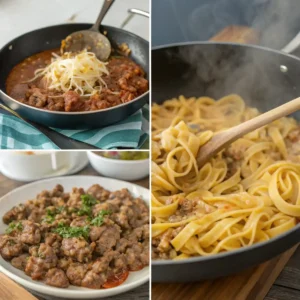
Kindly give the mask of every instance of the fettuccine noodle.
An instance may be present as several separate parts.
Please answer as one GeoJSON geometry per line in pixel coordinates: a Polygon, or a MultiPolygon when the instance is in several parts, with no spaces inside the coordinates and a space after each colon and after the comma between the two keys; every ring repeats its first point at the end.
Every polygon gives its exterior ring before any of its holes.
{"type": "Polygon", "coordinates": [[[296,225],[300,212],[300,130],[296,121],[291,118],[283,118],[248,134],[239,139],[208,162],[200,170],[197,165],[196,157],[201,148],[216,132],[224,130],[257,116],[258,110],[246,106],[242,98],[237,95],[229,95],[217,101],[208,97],[192,98],[187,99],[183,97],[166,101],[161,105],[154,104],[152,108],[152,219],[153,259],[181,259],[199,255],[210,255],[251,245],[258,242],[265,241],[290,229],[296,225]]]}

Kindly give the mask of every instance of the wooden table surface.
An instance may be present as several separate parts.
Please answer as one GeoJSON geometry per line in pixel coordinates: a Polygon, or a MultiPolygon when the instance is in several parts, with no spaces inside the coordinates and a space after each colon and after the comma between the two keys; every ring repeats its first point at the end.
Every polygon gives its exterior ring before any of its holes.
{"type": "MultiPolygon", "coordinates": [[[[106,298],[104,299],[111,300],[149,300],[149,283],[147,283],[133,290],[123,294],[117,296],[106,298]]],[[[19,182],[6,177],[0,173],[0,197],[12,190],[16,188],[25,184],[27,184],[23,182],[19,182]]],[[[77,175],[92,175],[99,176],[97,172],[89,165],[84,169],[77,175]]],[[[133,182],[134,183],[140,185],[144,187],[149,188],[149,179],[148,178],[133,182]]],[[[36,297],[41,300],[57,300],[60,298],[48,297],[35,294],[36,297]]]]}

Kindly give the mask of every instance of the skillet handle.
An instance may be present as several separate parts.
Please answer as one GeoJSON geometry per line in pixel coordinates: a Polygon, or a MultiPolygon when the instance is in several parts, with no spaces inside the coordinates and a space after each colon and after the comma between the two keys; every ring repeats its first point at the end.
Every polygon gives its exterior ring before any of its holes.
{"type": "Polygon", "coordinates": [[[139,15],[149,18],[150,16],[149,12],[147,12],[143,10],[132,8],[133,9],[128,9],[128,16],[126,18],[122,23],[120,27],[123,28],[130,22],[135,15],[139,15]]]}
{"type": "Polygon", "coordinates": [[[296,50],[300,48],[300,31],[285,47],[281,49],[281,51],[286,53],[290,54],[296,50]]]}
{"type": "Polygon", "coordinates": [[[143,10],[132,8],[133,9],[128,9],[128,12],[134,14],[136,14],[149,18],[150,16],[149,12],[147,12],[143,10]]]}

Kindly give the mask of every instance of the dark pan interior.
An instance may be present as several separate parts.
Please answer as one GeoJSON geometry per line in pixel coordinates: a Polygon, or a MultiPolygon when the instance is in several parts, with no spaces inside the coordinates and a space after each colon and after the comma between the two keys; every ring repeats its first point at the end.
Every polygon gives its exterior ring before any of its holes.
{"type": "MultiPolygon", "coordinates": [[[[217,99],[231,93],[237,93],[242,96],[249,106],[256,107],[261,111],[265,111],[275,107],[287,101],[300,96],[300,60],[294,57],[279,52],[257,47],[229,44],[198,43],[154,49],[152,52],[152,102],[161,103],[167,99],[181,95],[190,96],[209,96],[217,99]],[[286,72],[282,71],[284,67],[288,68],[286,72]]],[[[295,116],[300,119],[299,111],[295,116]]]]}
{"type": "MultiPolygon", "coordinates": [[[[93,24],[62,24],[64,25],[59,25],[36,30],[23,35],[13,40],[2,49],[0,53],[0,67],[1,71],[0,76],[0,89],[5,90],[5,82],[9,73],[14,66],[26,58],[36,53],[46,50],[60,47],[61,40],[71,33],[76,31],[83,30],[90,28],[93,24]]],[[[126,43],[132,51],[130,58],[140,65],[141,65],[148,75],[149,71],[149,47],[148,42],[137,36],[121,29],[108,26],[102,26],[100,32],[107,31],[107,35],[112,44],[113,48],[114,48],[123,43],[126,43]]]]}

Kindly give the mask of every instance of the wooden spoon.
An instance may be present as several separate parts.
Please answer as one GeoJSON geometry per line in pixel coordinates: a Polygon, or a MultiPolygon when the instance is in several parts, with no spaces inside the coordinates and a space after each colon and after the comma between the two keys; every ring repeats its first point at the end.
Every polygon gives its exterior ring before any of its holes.
{"type": "Polygon", "coordinates": [[[197,155],[198,166],[201,167],[211,158],[234,141],[248,133],[268,124],[274,121],[290,114],[300,109],[300,97],[299,97],[284,104],[278,107],[256,117],[250,120],[233,127],[224,131],[220,132],[213,136],[211,140],[201,147],[197,155]]]}
{"type": "Polygon", "coordinates": [[[2,273],[0,271],[0,299],[7,300],[38,300],[38,299],[29,293],[29,292],[2,273]]]}

